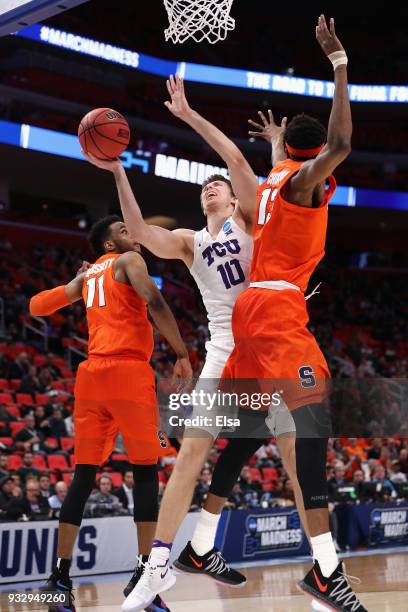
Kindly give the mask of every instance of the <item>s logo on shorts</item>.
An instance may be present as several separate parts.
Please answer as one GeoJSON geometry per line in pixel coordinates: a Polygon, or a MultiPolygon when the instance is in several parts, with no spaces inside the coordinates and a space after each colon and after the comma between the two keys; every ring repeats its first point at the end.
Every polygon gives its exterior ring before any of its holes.
{"type": "Polygon", "coordinates": [[[301,380],[301,384],[303,388],[310,388],[316,386],[316,380],[314,374],[313,368],[310,366],[304,366],[300,368],[299,369],[299,376],[301,380]]]}

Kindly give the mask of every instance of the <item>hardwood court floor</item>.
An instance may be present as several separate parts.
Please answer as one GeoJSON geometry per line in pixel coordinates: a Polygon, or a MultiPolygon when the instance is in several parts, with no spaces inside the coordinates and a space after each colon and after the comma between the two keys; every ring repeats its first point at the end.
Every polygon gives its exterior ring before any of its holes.
{"type": "MultiPolygon", "coordinates": [[[[180,575],[174,588],[165,594],[165,600],[173,612],[304,612],[312,610],[325,610],[321,607],[312,608],[310,600],[297,591],[296,584],[305,574],[305,569],[311,566],[301,563],[289,563],[291,564],[254,567],[244,570],[248,578],[248,584],[243,589],[233,589],[218,585],[209,578],[180,575]]],[[[355,590],[359,592],[361,601],[370,612],[408,612],[408,552],[402,553],[367,556],[350,558],[346,562],[347,573],[361,578],[361,585],[356,585],[355,590]]],[[[127,577],[122,574],[118,575],[91,577],[84,577],[76,588],[77,612],[110,612],[119,611],[123,598],[121,592],[127,577]]],[[[16,612],[22,610],[29,612],[44,612],[44,608],[38,608],[38,604],[30,606],[20,607],[8,605],[3,596],[1,610],[5,612],[16,612]]],[[[21,591],[26,589],[21,584],[21,591]]]]}

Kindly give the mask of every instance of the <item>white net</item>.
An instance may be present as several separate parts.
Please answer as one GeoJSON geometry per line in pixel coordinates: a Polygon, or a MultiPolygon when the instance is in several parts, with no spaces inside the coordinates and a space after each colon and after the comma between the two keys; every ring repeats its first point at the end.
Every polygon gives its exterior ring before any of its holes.
{"type": "Polygon", "coordinates": [[[169,18],[169,26],[165,31],[165,37],[166,41],[170,40],[174,43],[182,43],[191,38],[196,42],[201,42],[205,40],[212,44],[225,39],[228,32],[234,29],[235,25],[235,20],[229,15],[233,0],[164,0],[164,4],[169,18]]]}

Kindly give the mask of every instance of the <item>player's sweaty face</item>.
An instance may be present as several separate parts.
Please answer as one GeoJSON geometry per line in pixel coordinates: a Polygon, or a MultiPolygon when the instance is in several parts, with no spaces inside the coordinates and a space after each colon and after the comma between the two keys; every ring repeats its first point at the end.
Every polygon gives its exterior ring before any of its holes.
{"type": "Polygon", "coordinates": [[[202,190],[201,195],[201,201],[204,214],[206,215],[210,213],[225,211],[226,213],[230,213],[229,208],[231,205],[232,195],[228,184],[223,181],[217,180],[207,184],[202,190]]]}
{"type": "Polygon", "coordinates": [[[137,251],[138,253],[140,250],[140,245],[132,238],[127,229],[126,225],[122,222],[116,222],[111,227],[111,238],[117,248],[119,252],[137,251]]]}

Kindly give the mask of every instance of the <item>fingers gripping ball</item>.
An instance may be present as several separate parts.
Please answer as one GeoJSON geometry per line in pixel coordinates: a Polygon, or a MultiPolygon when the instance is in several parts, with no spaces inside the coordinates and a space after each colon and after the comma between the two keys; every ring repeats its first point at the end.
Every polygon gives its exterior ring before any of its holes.
{"type": "Polygon", "coordinates": [[[125,118],[115,110],[107,108],[99,108],[91,111],[81,121],[78,131],[78,135],[82,149],[86,152],[101,160],[111,160],[117,157],[126,150],[130,139],[130,131],[129,126],[125,118]]]}

